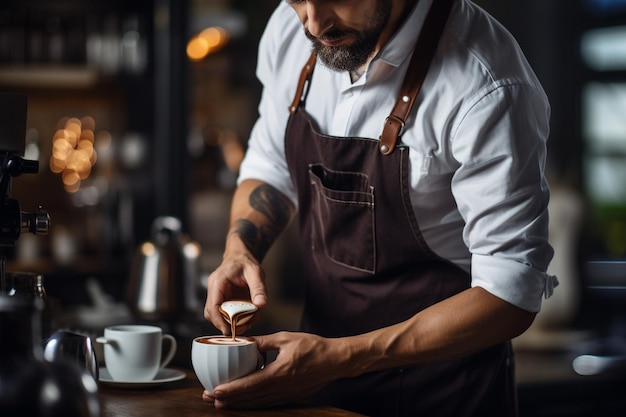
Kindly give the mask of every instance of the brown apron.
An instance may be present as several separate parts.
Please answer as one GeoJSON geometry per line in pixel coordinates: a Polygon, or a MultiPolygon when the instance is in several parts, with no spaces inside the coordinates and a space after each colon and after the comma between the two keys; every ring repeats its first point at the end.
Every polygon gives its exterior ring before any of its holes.
{"type": "MultiPolygon", "coordinates": [[[[320,134],[304,110],[306,95],[305,86],[311,83],[315,60],[313,55],[303,70],[287,126],[285,142],[287,162],[298,193],[300,229],[303,244],[306,296],[301,330],[330,338],[360,334],[407,320],[418,312],[470,287],[469,274],[431,251],[421,234],[409,196],[409,149],[397,141],[436,47],[452,1],[434,1],[422,33],[429,33],[426,42],[421,35],[395,107],[385,122],[385,131],[396,128],[391,143],[387,131],[381,139],[335,137],[320,134]],[[420,48],[420,42],[430,44],[420,48]],[[409,100],[402,98],[409,93],[409,100]]],[[[334,382],[316,396],[316,401],[372,416],[390,417],[395,416],[513,416],[517,415],[511,346],[505,343],[462,358],[439,363],[371,373],[334,382]]]]}

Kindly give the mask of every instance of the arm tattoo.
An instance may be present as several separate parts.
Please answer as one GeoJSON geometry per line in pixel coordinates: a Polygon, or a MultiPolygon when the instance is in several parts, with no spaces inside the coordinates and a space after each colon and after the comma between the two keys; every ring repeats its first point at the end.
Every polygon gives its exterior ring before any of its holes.
{"type": "Polygon", "coordinates": [[[267,232],[263,232],[266,228],[262,226],[259,228],[249,220],[241,219],[236,222],[236,227],[233,233],[239,234],[244,243],[252,253],[257,260],[261,261],[271,246],[273,239],[271,239],[267,232]]]}
{"type": "Polygon", "coordinates": [[[241,219],[236,222],[236,227],[233,232],[239,234],[246,245],[258,260],[262,260],[273,243],[289,221],[292,209],[291,203],[284,195],[274,188],[268,185],[261,185],[253,190],[249,198],[249,202],[250,206],[263,215],[270,221],[267,224],[257,225],[248,220],[241,219]]]}
{"type": "Polygon", "coordinates": [[[267,217],[273,225],[281,230],[288,222],[290,217],[291,207],[290,203],[284,195],[271,186],[265,184],[259,186],[252,191],[249,200],[250,206],[267,217]]]}

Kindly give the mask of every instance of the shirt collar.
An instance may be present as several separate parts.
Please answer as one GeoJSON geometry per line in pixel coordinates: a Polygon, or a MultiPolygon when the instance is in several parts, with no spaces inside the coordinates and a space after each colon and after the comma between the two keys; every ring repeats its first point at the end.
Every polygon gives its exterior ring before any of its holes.
{"type": "Polygon", "coordinates": [[[419,34],[422,29],[428,12],[432,4],[433,0],[419,0],[409,15],[400,28],[383,49],[380,54],[378,59],[383,61],[390,65],[397,67],[406,59],[411,56],[413,50],[419,34]]]}

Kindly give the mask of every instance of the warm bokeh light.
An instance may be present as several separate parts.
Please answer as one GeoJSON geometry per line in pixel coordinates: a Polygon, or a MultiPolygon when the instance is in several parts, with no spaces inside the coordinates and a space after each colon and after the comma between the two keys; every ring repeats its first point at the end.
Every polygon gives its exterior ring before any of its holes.
{"type": "MultiPolygon", "coordinates": [[[[51,172],[61,175],[65,190],[71,193],[78,191],[82,181],[88,178],[97,159],[97,155],[94,145],[96,137],[95,131],[95,120],[89,115],[80,119],[73,117],[65,117],[59,120],[58,129],[53,136],[52,154],[50,158],[49,165],[51,172]]],[[[97,134],[103,138],[110,140],[111,133],[97,134]]]]}
{"type": "Polygon", "coordinates": [[[229,38],[228,33],[224,28],[220,27],[209,27],[201,32],[199,36],[206,40],[209,48],[214,49],[224,46],[228,42],[229,38]]]}
{"type": "Polygon", "coordinates": [[[188,43],[186,49],[188,58],[193,61],[199,61],[208,55],[209,51],[209,47],[207,42],[202,38],[198,36],[194,36],[188,43]]]}
{"type": "Polygon", "coordinates": [[[231,130],[226,134],[221,142],[222,152],[225,164],[230,171],[234,173],[237,173],[243,160],[245,152],[243,147],[238,139],[238,137],[235,132],[231,130]]]}
{"type": "Polygon", "coordinates": [[[186,258],[191,259],[197,258],[200,256],[201,252],[201,246],[196,242],[189,242],[184,245],[182,249],[184,254],[185,254],[186,258]]]}
{"type": "Polygon", "coordinates": [[[84,116],[86,117],[81,118],[82,128],[83,126],[83,131],[89,131],[93,132],[95,129],[95,121],[93,117],[89,116],[84,116]]]}
{"type": "Polygon", "coordinates": [[[209,27],[190,39],[186,49],[188,58],[193,61],[200,61],[210,54],[222,49],[229,41],[230,37],[227,31],[221,27],[209,27]]]}
{"type": "Polygon", "coordinates": [[[156,250],[155,245],[149,242],[146,242],[141,245],[140,250],[143,255],[147,256],[151,256],[155,254],[156,250]]]}

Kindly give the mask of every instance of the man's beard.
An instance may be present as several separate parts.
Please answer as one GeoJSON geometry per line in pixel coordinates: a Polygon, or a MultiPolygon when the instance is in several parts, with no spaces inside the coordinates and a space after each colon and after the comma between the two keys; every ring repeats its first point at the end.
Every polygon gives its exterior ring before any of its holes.
{"type": "Polygon", "coordinates": [[[323,35],[323,39],[330,40],[337,39],[347,36],[357,40],[350,45],[330,46],[324,45],[305,28],[305,34],[311,40],[313,50],[324,64],[331,69],[338,71],[354,71],[366,64],[374,52],[378,41],[390,17],[391,11],[391,0],[385,0],[380,2],[374,15],[369,21],[367,28],[361,32],[351,29],[331,29],[323,35]]]}

